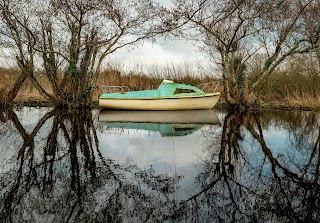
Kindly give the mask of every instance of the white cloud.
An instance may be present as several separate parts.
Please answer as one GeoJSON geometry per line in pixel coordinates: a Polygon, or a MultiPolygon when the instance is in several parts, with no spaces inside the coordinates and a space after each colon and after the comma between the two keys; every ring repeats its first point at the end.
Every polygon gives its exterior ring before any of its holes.
{"type": "Polygon", "coordinates": [[[159,69],[167,67],[178,67],[183,66],[187,64],[191,67],[196,69],[200,67],[208,67],[208,61],[205,56],[198,51],[196,47],[186,40],[171,39],[166,41],[158,37],[157,42],[153,43],[149,41],[145,41],[143,45],[134,49],[127,48],[123,48],[118,50],[113,54],[109,58],[108,62],[117,64],[121,65],[125,69],[135,69],[139,66],[142,71],[146,70],[150,67],[157,66],[159,69]]]}

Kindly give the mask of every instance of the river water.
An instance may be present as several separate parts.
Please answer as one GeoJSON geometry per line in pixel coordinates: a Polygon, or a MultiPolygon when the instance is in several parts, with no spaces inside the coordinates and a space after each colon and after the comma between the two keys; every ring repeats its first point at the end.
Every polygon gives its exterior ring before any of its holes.
{"type": "Polygon", "coordinates": [[[265,111],[236,114],[215,110],[210,111],[174,112],[103,112],[97,110],[64,110],[57,108],[35,108],[23,107],[18,109],[0,110],[0,222],[319,222],[320,216],[320,113],[296,111],[265,111]]]}

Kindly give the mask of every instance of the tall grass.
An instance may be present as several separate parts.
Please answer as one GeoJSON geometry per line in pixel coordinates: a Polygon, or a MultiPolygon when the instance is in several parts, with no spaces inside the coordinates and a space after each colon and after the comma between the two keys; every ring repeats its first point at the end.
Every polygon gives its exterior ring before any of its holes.
{"type": "MultiPolygon", "coordinates": [[[[260,95],[261,103],[279,103],[291,105],[320,105],[320,70],[318,62],[309,58],[300,57],[292,60],[259,85],[256,93],[260,95]]],[[[163,79],[169,79],[177,82],[189,84],[197,86],[203,83],[213,82],[220,79],[215,76],[204,69],[200,68],[196,69],[189,64],[185,64],[182,66],[169,66],[162,68],[156,65],[143,69],[143,71],[135,69],[123,71],[120,65],[108,66],[100,75],[94,88],[93,96],[93,100],[97,100],[98,96],[104,92],[104,86],[127,86],[130,90],[153,89],[157,88],[161,83],[163,79]]],[[[10,88],[19,75],[19,69],[13,68],[10,69],[0,68],[0,100],[3,101],[10,88]]],[[[34,87],[31,82],[27,80],[20,90],[15,100],[20,101],[44,100],[34,87]]],[[[36,78],[47,91],[51,92],[51,87],[48,80],[40,73],[36,73],[36,78]]],[[[215,83],[204,89],[206,91],[214,91],[215,83]]],[[[223,92],[222,84],[215,90],[223,92]]]]}
{"type": "Polygon", "coordinates": [[[13,68],[12,69],[0,68],[0,101],[1,103],[5,103],[6,101],[6,95],[7,95],[9,91],[11,86],[18,77],[18,70],[17,70],[13,68]]]}
{"type": "MultiPolygon", "coordinates": [[[[99,94],[103,93],[104,86],[127,86],[131,90],[154,89],[158,87],[164,79],[175,80],[173,81],[181,83],[190,84],[196,86],[200,85],[204,83],[213,82],[218,80],[218,78],[211,75],[204,71],[199,70],[198,73],[190,69],[188,65],[182,67],[180,66],[168,66],[164,68],[160,68],[157,66],[151,66],[144,70],[144,72],[135,70],[123,71],[115,66],[110,66],[100,74],[97,84],[96,89],[94,96],[98,96],[99,94]]],[[[212,85],[208,85],[202,90],[209,91],[213,91],[216,85],[214,82],[212,85]]],[[[220,85],[219,91],[223,90],[222,89],[222,85],[220,85]]]]}
{"type": "MultiPolygon", "coordinates": [[[[6,94],[7,96],[10,90],[10,89],[17,79],[18,79],[20,72],[19,68],[0,68],[0,99],[3,103],[6,99],[6,94]]],[[[31,82],[31,81],[27,79],[24,83],[20,89],[16,98],[16,101],[40,100],[44,100],[44,98],[39,93],[31,82]]],[[[37,72],[36,74],[35,72],[35,77],[40,85],[44,87],[48,92],[52,92],[49,82],[46,77],[39,72],[37,72]]]]}
{"type": "Polygon", "coordinates": [[[271,102],[276,102],[285,103],[291,105],[320,105],[320,71],[318,62],[311,58],[301,57],[299,58],[295,58],[288,62],[287,66],[277,71],[271,76],[262,83],[257,90],[262,100],[262,101],[270,103],[271,102]]]}
{"type": "MultiPolygon", "coordinates": [[[[108,66],[100,75],[97,81],[97,85],[94,87],[93,100],[97,100],[98,96],[104,92],[104,86],[127,86],[131,90],[154,89],[160,85],[163,79],[169,79],[177,82],[189,84],[197,86],[200,84],[217,80],[215,78],[205,72],[200,70],[196,72],[190,69],[190,67],[187,63],[185,66],[169,66],[162,68],[155,66],[150,67],[143,72],[135,70],[130,70],[122,71],[120,65],[108,66]]],[[[0,97],[1,101],[5,100],[5,96],[7,95],[15,81],[19,76],[20,70],[17,68],[12,68],[8,69],[4,68],[0,68],[0,97]]],[[[42,101],[44,99],[29,80],[27,79],[19,91],[15,101],[42,101]]],[[[38,71],[35,75],[37,80],[40,84],[47,92],[52,93],[51,86],[45,75],[38,71]]],[[[204,90],[208,91],[213,90],[212,86],[208,85],[204,90]]]]}

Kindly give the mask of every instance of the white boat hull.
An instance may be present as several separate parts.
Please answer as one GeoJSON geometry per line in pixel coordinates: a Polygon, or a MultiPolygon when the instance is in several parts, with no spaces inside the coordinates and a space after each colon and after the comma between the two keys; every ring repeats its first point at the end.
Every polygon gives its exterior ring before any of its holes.
{"type": "Polygon", "coordinates": [[[205,109],[210,109],[214,107],[218,101],[221,93],[210,93],[197,97],[179,97],[164,98],[150,99],[146,98],[140,99],[119,99],[99,98],[99,106],[105,108],[111,109],[128,110],[182,110],[205,109]]]}

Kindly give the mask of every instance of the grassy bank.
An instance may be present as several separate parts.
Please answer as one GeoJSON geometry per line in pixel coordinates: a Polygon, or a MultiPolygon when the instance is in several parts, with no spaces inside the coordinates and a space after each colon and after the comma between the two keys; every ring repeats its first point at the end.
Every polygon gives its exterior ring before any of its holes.
{"type": "MultiPolygon", "coordinates": [[[[308,110],[320,108],[320,76],[317,64],[309,60],[300,58],[289,63],[285,69],[279,70],[263,82],[258,88],[256,93],[259,95],[260,108],[295,109],[301,109],[308,110]]],[[[153,69],[147,72],[149,75],[136,71],[123,72],[115,67],[110,67],[102,72],[98,79],[97,84],[93,89],[93,100],[96,105],[99,95],[105,91],[105,86],[126,86],[131,90],[153,89],[158,87],[161,83],[163,79],[169,79],[177,82],[189,84],[196,86],[206,83],[220,80],[200,70],[197,72],[191,71],[187,66],[179,68],[169,67],[166,69],[153,69]]],[[[35,88],[30,81],[26,80],[15,99],[15,103],[26,105],[50,105],[39,93],[35,88]]],[[[12,85],[19,75],[19,69],[8,69],[0,68],[0,99],[6,95],[12,85]]],[[[36,78],[41,85],[49,92],[52,90],[48,80],[40,72],[36,74],[36,78]]],[[[213,91],[216,85],[214,84],[205,86],[204,91],[213,91]]],[[[217,106],[225,107],[224,100],[222,96],[217,106]]],[[[216,91],[223,91],[222,84],[220,84],[216,91]]],[[[250,76],[254,79],[254,70],[252,68],[250,76]]]]}
{"type": "MultiPolygon", "coordinates": [[[[204,86],[203,83],[213,82],[218,80],[209,75],[192,73],[184,70],[175,69],[169,72],[164,70],[154,70],[149,74],[147,75],[140,72],[133,71],[129,72],[122,72],[112,67],[110,67],[101,73],[97,81],[97,85],[93,87],[93,95],[92,97],[93,101],[97,101],[99,96],[104,93],[107,86],[126,86],[128,90],[132,91],[136,90],[155,89],[159,86],[164,79],[169,79],[177,82],[189,84],[197,86],[205,91],[213,91],[217,83],[208,84],[204,86]]],[[[40,94],[30,81],[26,80],[15,99],[15,102],[20,104],[29,102],[36,103],[40,103],[46,101],[40,94]]],[[[8,69],[0,68],[0,98],[3,98],[19,75],[19,69],[8,69]]],[[[46,77],[40,73],[36,74],[37,80],[46,91],[52,92],[50,84],[46,77]]],[[[222,91],[222,85],[217,87],[217,91],[222,91]]]]}

